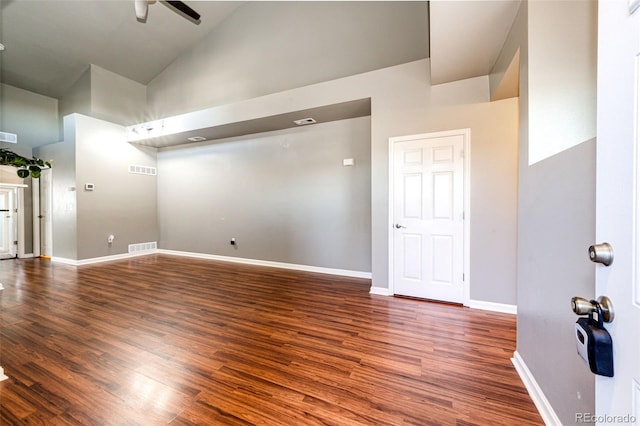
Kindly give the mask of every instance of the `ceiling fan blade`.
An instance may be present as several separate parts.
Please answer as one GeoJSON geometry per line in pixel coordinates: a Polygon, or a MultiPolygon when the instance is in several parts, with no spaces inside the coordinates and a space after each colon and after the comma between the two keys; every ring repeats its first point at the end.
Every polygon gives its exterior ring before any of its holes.
{"type": "Polygon", "coordinates": [[[135,8],[136,18],[141,21],[145,21],[147,17],[148,9],[148,4],[147,0],[135,0],[135,8]]]}
{"type": "Polygon", "coordinates": [[[182,1],[172,0],[166,0],[166,3],[193,19],[197,21],[200,19],[200,14],[199,14],[194,10],[183,2],[182,1]]]}

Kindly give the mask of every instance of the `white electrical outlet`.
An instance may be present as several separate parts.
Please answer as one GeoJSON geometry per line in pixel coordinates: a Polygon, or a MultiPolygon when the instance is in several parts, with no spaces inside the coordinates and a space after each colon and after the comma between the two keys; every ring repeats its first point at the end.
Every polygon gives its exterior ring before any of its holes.
{"type": "Polygon", "coordinates": [[[114,239],[115,239],[114,235],[109,235],[107,240],[109,244],[113,243],[114,239]]]}

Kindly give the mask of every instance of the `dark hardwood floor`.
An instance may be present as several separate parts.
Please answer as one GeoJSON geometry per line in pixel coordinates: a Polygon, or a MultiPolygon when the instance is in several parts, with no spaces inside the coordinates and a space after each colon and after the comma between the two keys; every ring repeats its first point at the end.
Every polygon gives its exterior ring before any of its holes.
{"type": "Polygon", "coordinates": [[[539,425],[543,423],[510,362],[515,346],[515,320],[514,316],[407,299],[369,295],[370,280],[348,278],[161,255],[152,255],[124,261],[73,267],[38,259],[0,261],[1,305],[0,364],[10,378],[0,383],[0,424],[93,425],[249,425],[539,425]]]}

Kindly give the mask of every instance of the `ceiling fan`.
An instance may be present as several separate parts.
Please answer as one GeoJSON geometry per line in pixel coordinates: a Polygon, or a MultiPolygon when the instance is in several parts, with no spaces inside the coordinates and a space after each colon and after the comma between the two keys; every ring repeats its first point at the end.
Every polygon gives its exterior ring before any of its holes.
{"type": "MultiPolygon", "coordinates": [[[[200,21],[200,14],[187,5],[183,1],[169,0],[164,0],[164,3],[175,9],[195,21],[200,21]]],[[[147,18],[148,8],[149,3],[155,2],[155,0],[135,0],[135,10],[136,16],[139,21],[145,22],[147,18]]]]}

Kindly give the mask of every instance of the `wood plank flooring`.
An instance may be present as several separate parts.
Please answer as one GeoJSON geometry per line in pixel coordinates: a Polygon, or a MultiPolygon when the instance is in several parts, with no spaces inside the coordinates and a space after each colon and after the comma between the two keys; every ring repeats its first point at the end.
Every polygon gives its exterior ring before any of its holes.
{"type": "Polygon", "coordinates": [[[515,346],[515,320],[514,316],[408,299],[369,295],[370,280],[348,278],[161,255],[151,255],[128,260],[77,267],[36,259],[0,261],[1,305],[0,364],[10,378],[0,383],[0,424],[93,425],[477,425],[539,425],[543,423],[510,362],[515,346]]]}

